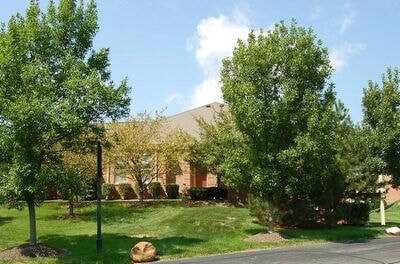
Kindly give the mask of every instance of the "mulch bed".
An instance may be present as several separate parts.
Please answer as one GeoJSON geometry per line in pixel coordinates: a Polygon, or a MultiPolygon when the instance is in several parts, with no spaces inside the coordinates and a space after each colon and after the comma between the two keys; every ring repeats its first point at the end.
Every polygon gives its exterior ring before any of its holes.
{"type": "Polygon", "coordinates": [[[281,241],[289,239],[278,233],[274,232],[272,233],[259,233],[248,237],[246,240],[250,242],[276,242],[281,241]]]}
{"type": "Polygon", "coordinates": [[[13,247],[0,251],[0,260],[2,260],[24,258],[31,257],[29,258],[44,257],[52,257],[66,254],[69,252],[65,249],[60,249],[51,247],[41,243],[35,244],[37,245],[32,245],[28,243],[26,243],[15,247],[13,247]]]}

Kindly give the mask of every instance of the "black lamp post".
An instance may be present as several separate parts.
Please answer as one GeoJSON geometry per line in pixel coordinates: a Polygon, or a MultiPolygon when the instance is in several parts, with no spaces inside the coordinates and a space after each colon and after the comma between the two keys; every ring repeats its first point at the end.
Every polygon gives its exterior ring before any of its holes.
{"type": "Polygon", "coordinates": [[[102,243],[101,224],[101,207],[102,189],[101,191],[102,183],[102,148],[99,140],[97,143],[97,230],[96,249],[97,253],[101,253],[102,251],[102,243]]]}

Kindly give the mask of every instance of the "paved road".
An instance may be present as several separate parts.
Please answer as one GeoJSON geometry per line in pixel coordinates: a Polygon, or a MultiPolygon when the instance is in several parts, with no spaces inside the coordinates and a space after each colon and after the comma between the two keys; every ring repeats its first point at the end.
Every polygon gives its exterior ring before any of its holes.
{"type": "Polygon", "coordinates": [[[356,264],[363,264],[382,263],[389,264],[400,263],[400,237],[385,237],[385,238],[338,243],[329,243],[321,245],[284,248],[278,249],[264,250],[205,257],[182,259],[174,261],[160,261],[159,264],[192,264],[197,263],[202,264],[206,263],[221,264],[238,264],[251,263],[272,264],[283,263],[287,264],[300,263],[314,264],[318,263],[331,264],[343,264],[347,263],[356,264]]]}

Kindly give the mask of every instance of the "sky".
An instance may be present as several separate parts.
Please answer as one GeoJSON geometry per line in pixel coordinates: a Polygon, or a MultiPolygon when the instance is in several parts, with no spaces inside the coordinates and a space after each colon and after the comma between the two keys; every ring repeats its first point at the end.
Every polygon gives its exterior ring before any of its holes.
{"type": "MultiPolygon", "coordinates": [[[[154,112],[164,110],[164,115],[170,115],[216,101],[223,102],[220,89],[219,75],[222,59],[231,55],[238,38],[246,40],[249,30],[272,29],[275,23],[284,20],[288,25],[292,17],[296,19],[299,26],[312,27],[316,35],[329,50],[330,58],[334,70],[329,81],[336,85],[337,96],[349,110],[351,118],[356,122],[362,121],[362,93],[369,80],[380,83],[382,75],[388,67],[400,67],[400,1],[394,0],[374,1],[370,0],[348,1],[335,0],[331,1],[307,0],[280,1],[256,0],[248,1],[240,0],[98,0],[99,31],[94,41],[94,49],[105,47],[110,48],[110,69],[112,73],[112,79],[116,84],[126,77],[131,88],[131,114],[144,111],[154,112]]],[[[0,0],[0,21],[5,22],[17,12],[24,13],[29,4],[29,0],[0,0]]],[[[41,0],[41,6],[46,8],[48,1],[41,0]]]]}

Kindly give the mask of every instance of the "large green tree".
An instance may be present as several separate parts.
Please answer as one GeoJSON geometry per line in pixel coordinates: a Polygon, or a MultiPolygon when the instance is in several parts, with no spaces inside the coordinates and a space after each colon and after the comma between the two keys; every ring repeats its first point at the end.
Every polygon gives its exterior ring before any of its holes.
{"type": "Polygon", "coordinates": [[[321,194],[326,191],[324,206],[330,207],[338,200],[333,198],[336,194],[336,189],[328,186],[333,183],[340,183],[340,179],[335,179],[337,175],[335,161],[337,139],[334,132],[338,123],[337,116],[333,109],[336,100],[333,91],[333,85],[326,83],[332,71],[328,56],[328,51],[315,36],[312,30],[297,26],[294,20],[288,28],[282,21],[270,31],[257,34],[251,31],[246,42],[239,40],[232,56],[224,60],[221,74],[223,98],[228,104],[231,113],[239,130],[246,136],[251,152],[250,158],[254,167],[255,173],[251,183],[252,192],[268,200],[269,210],[269,231],[273,232],[274,214],[274,199],[282,193],[287,193],[292,197],[311,193],[318,189],[321,194]]]}
{"type": "Polygon", "coordinates": [[[364,89],[363,104],[364,117],[363,122],[366,138],[368,145],[368,150],[369,156],[367,160],[367,164],[371,171],[375,172],[377,178],[377,174],[385,174],[392,175],[392,183],[396,186],[400,186],[400,76],[398,68],[388,68],[387,73],[382,76],[382,85],[369,80],[368,87],[364,89]]]}
{"type": "Polygon", "coordinates": [[[117,87],[110,79],[108,49],[92,50],[93,40],[98,28],[96,7],[93,0],[86,4],[82,1],[78,4],[73,0],[60,0],[56,6],[52,0],[45,11],[41,11],[37,1],[32,1],[25,15],[17,14],[1,27],[0,36],[0,153],[1,163],[6,165],[1,166],[1,192],[3,199],[12,204],[20,200],[25,200],[29,208],[30,236],[30,243],[35,244],[37,240],[36,229],[35,204],[39,202],[52,173],[50,168],[62,160],[60,151],[80,146],[102,136],[103,132],[100,125],[105,118],[118,118],[127,114],[129,105],[128,90],[126,79],[117,87]],[[85,142],[80,141],[83,133],[90,135],[85,142]]]}

